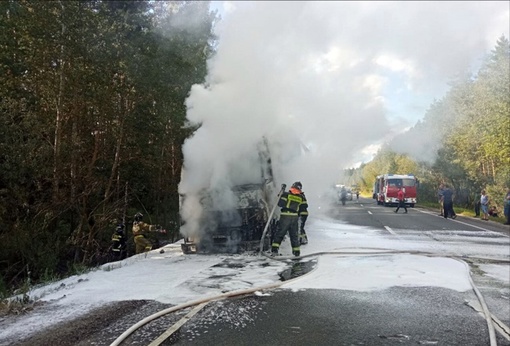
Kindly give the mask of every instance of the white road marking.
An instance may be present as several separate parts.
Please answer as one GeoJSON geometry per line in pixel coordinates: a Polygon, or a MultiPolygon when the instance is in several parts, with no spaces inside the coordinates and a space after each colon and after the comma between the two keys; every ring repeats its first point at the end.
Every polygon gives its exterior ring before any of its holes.
{"type": "Polygon", "coordinates": [[[385,229],[393,235],[397,236],[397,235],[390,227],[386,226],[384,226],[385,229]]]}
{"type": "MultiPolygon", "coordinates": [[[[493,233],[500,235],[502,235],[505,237],[509,237],[508,235],[490,230],[489,229],[477,226],[454,219],[449,218],[449,220],[455,222],[468,226],[481,230],[493,233]]],[[[421,209],[414,209],[420,212],[425,213],[430,215],[434,215],[432,212],[420,210],[421,209]]],[[[443,218],[442,215],[441,218],[443,218]]]]}
{"type": "Polygon", "coordinates": [[[372,212],[371,211],[367,211],[368,213],[372,215],[372,212]]]}

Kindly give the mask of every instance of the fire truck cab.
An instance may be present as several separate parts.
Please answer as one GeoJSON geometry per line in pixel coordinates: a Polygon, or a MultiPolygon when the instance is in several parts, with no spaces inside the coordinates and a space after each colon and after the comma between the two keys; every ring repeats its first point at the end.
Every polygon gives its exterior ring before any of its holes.
{"type": "Polygon", "coordinates": [[[377,204],[386,206],[391,205],[398,205],[398,200],[397,196],[399,188],[402,187],[405,195],[405,205],[412,207],[417,203],[417,189],[419,181],[413,174],[404,175],[394,174],[384,174],[376,177],[373,190],[373,197],[377,202],[377,204]]]}

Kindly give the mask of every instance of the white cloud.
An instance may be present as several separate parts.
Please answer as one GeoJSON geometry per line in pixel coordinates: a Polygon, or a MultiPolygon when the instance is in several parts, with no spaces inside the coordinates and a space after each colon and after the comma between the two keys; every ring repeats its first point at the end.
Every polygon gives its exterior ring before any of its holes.
{"type": "Polygon", "coordinates": [[[362,87],[366,88],[371,94],[375,96],[379,96],[383,90],[383,88],[387,81],[387,78],[384,77],[376,74],[372,74],[364,76],[363,77],[362,87]]]}

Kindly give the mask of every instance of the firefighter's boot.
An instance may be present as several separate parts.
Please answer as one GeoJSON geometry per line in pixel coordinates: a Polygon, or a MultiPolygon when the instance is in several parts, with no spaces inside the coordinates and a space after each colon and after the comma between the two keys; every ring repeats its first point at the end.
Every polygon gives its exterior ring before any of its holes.
{"type": "Polygon", "coordinates": [[[306,233],[303,228],[300,232],[299,239],[300,237],[300,244],[303,245],[308,244],[308,241],[306,233]]]}
{"type": "Polygon", "coordinates": [[[294,252],[293,250],[293,254],[295,257],[299,257],[300,255],[300,251],[299,250],[295,250],[294,252]]]}
{"type": "Polygon", "coordinates": [[[279,248],[276,246],[272,246],[271,251],[271,256],[277,256],[279,251],[279,248]]]}

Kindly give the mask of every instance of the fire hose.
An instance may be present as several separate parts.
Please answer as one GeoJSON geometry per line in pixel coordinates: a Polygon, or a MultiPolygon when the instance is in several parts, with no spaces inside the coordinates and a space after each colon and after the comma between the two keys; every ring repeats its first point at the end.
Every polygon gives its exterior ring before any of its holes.
{"type": "MultiPolygon", "coordinates": [[[[469,281],[474,292],[482,307],[483,312],[489,331],[490,346],[497,346],[495,330],[490,312],[482,295],[473,282],[469,265],[463,260],[453,255],[439,255],[417,251],[397,251],[373,248],[372,250],[378,250],[373,252],[339,251],[322,252],[305,255],[298,257],[292,257],[292,259],[300,259],[322,255],[372,255],[412,254],[434,257],[446,257],[454,259],[464,264],[468,273],[469,281]]],[[[253,288],[228,292],[215,296],[193,301],[162,310],[140,321],[121,334],[110,346],[118,346],[130,335],[135,331],[144,325],[160,317],[170,313],[190,307],[200,305],[204,306],[206,303],[236,296],[249,294],[258,291],[275,288],[296,280],[300,279],[304,276],[300,276],[289,280],[277,282],[253,288]]],[[[159,340],[165,335],[167,339],[171,335],[170,330],[176,331],[179,328],[169,328],[158,340],[159,340]]],[[[280,257],[267,257],[274,260],[287,260],[290,258],[280,257]]],[[[150,345],[158,345],[161,343],[155,341],[150,345]]],[[[304,275],[309,275],[312,271],[304,275]]],[[[199,308],[197,307],[196,313],[199,308]]],[[[182,322],[179,327],[184,323],[182,322]]]]}
{"type": "Polygon", "coordinates": [[[259,250],[259,255],[261,255],[263,251],[264,240],[265,240],[269,226],[272,220],[272,217],[278,205],[278,201],[279,201],[281,196],[285,190],[286,188],[286,184],[282,184],[279,193],[278,193],[276,202],[273,207],[268,217],[268,220],[266,224],[260,241],[259,250]]]}

